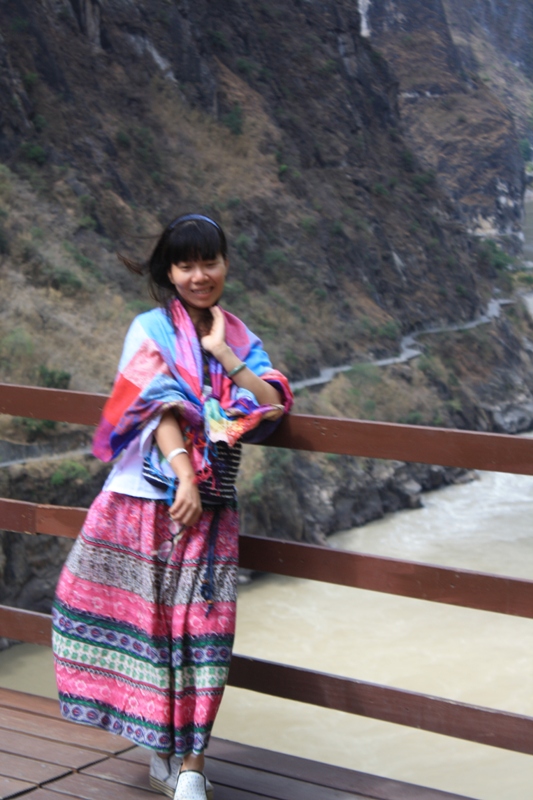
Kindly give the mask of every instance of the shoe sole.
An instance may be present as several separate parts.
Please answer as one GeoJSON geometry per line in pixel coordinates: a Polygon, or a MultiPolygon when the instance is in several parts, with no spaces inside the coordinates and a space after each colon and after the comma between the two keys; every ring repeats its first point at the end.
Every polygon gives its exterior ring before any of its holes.
{"type": "MultiPolygon", "coordinates": [[[[149,780],[150,786],[155,790],[168,796],[168,797],[173,798],[175,789],[168,784],[150,775],[149,780]]],[[[212,787],[206,788],[207,800],[214,800],[214,791],[212,787]]]]}

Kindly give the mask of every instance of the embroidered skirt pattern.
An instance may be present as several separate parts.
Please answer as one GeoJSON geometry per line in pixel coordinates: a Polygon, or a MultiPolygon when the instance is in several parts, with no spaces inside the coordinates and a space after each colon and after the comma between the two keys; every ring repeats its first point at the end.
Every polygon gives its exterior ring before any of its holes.
{"type": "Polygon", "coordinates": [[[211,561],[214,594],[209,608],[201,592],[208,561],[209,538],[213,511],[204,511],[196,527],[186,529],[179,540],[165,503],[104,491],[95,500],[59,579],[53,611],[53,645],[61,711],[65,718],[106,729],[162,753],[199,754],[206,748],[228,675],[235,628],[235,609],[238,557],[238,512],[226,506],[219,512],[216,542],[211,561]]]}

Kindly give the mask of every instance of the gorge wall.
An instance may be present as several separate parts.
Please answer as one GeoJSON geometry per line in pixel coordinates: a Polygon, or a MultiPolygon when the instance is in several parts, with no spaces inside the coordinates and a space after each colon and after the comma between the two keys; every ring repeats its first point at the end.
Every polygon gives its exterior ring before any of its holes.
{"type": "MultiPolygon", "coordinates": [[[[482,279],[474,244],[458,221],[460,214],[406,142],[399,110],[396,79],[383,59],[359,33],[360,19],[352,2],[308,3],[182,2],[109,0],[105,4],[44,0],[38,3],[9,0],[0,6],[1,43],[0,156],[3,161],[3,246],[0,336],[18,329],[29,351],[45,320],[49,335],[41,342],[40,357],[50,368],[59,361],[72,376],[71,387],[109,389],[123,334],[132,315],[122,304],[138,307],[144,290],[116,264],[115,249],[147,252],[151,235],[178,212],[193,208],[213,214],[227,226],[232,247],[227,303],[238,313],[245,311],[250,326],[263,336],[277,363],[294,377],[302,377],[325,363],[341,363],[368,351],[386,354],[402,332],[430,321],[472,317],[482,306],[482,279]],[[94,324],[95,315],[112,320],[117,336],[110,344],[105,324],[94,324]],[[72,347],[66,348],[57,320],[68,326],[72,347]],[[75,322],[83,321],[83,336],[75,322]]],[[[5,377],[29,380],[38,365],[28,357],[24,363],[4,352],[0,367],[5,377]]]]}
{"type": "MultiPolygon", "coordinates": [[[[464,46],[461,50],[454,41],[453,30],[469,31],[477,14],[476,3],[457,3],[438,0],[371,0],[366,15],[370,41],[385,55],[400,83],[400,109],[413,149],[430,169],[434,170],[439,180],[462,211],[464,219],[473,232],[485,236],[505,236],[508,246],[519,251],[524,183],[523,159],[518,147],[515,119],[510,109],[479,75],[479,66],[473,57],[466,59],[464,46]],[[453,17],[455,24],[450,26],[449,15],[453,17]]],[[[509,31],[516,27],[516,20],[507,14],[506,21],[509,31]]],[[[508,53],[502,44],[499,60],[504,62],[508,53]]],[[[499,23],[493,19],[494,29],[499,23]]]]}

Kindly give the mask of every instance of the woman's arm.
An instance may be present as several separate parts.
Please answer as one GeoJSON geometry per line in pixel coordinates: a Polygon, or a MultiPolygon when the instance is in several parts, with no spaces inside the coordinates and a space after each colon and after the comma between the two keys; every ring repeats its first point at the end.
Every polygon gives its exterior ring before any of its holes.
{"type": "MultiPolygon", "coordinates": [[[[212,354],[223,367],[228,374],[242,363],[225,341],[225,320],[222,312],[218,306],[213,306],[211,310],[213,321],[211,332],[207,335],[202,337],[201,342],[203,348],[212,354]]],[[[238,386],[252,392],[260,405],[281,405],[282,397],[276,388],[256,375],[249,368],[245,367],[237,372],[232,378],[233,382],[238,386]]]]}
{"type": "MultiPolygon", "coordinates": [[[[198,487],[194,481],[195,475],[191,462],[186,452],[174,456],[171,460],[170,465],[179,481],[174,502],[170,508],[169,513],[172,519],[184,526],[191,526],[196,524],[202,512],[201,502],[198,487]]],[[[155,436],[158,446],[165,457],[176,449],[184,448],[184,441],[182,433],[174,413],[170,410],[163,414],[161,421],[155,432],[155,436]]]]}

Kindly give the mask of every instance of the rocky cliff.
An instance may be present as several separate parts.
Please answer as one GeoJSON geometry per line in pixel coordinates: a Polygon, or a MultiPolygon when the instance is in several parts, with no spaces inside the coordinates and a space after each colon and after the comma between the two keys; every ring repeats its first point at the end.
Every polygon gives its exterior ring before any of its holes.
{"type": "Polygon", "coordinates": [[[297,378],[325,364],[346,361],[368,351],[389,353],[401,332],[433,320],[468,318],[481,307],[481,281],[475,248],[458,221],[458,213],[406,142],[399,113],[396,79],[383,59],[359,33],[360,19],[352,2],[306,3],[164,2],[42,0],[38,3],[11,0],[0,5],[1,44],[0,155],[5,165],[0,181],[3,198],[0,334],[8,340],[0,357],[2,374],[10,379],[32,380],[41,363],[70,372],[72,388],[109,388],[125,328],[143,298],[142,289],[117,267],[115,248],[146,252],[161,223],[190,207],[212,213],[227,226],[232,244],[232,267],[226,302],[264,337],[278,364],[297,378]],[[48,335],[34,348],[44,324],[48,335]],[[117,331],[110,342],[109,325],[117,331]]]}
{"type": "MultiPolygon", "coordinates": [[[[370,39],[391,65],[400,83],[399,106],[413,148],[462,210],[464,218],[473,232],[486,236],[505,236],[509,245],[519,250],[524,182],[523,160],[519,149],[515,123],[511,109],[486,85],[479,73],[479,65],[470,59],[469,70],[464,57],[454,40],[443,0],[373,0],[369,5],[366,16],[370,39]]],[[[454,15],[456,29],[463,29],[459,17],[469,26],[476,15],[475,3],[461,3],[462,11],[454,15]]],[[[460,4],[449,2],[447,8],[456,10],[460,4]]],[[[503,52],[499,60],[506,61],[503,52]]]]}
{"type": "MultiPolygon", "coordinates": [[[[489,42],[502,57],[510,62],[528,78],[533,81],[533,50],[531,46],[533,35],[533,5],[527,0],[512,0],[508,2],[497,3],[486,0],[467,0],[463,2],[456,0],[445,0],[446,12],[452,26],[452,34],[463,42],[473,41],[482,38],[489,42]]],[[[476,53],[471,51],[470,55],[476,64],[476,53]]]]}
{"type": "Polygon", "coordinates": [[[463,3],[456,0],[443,0],[452,37],[465,70],[480,77],[487,87],[512,111],[516,126],[521,137],[533,143],[533,51],[531,44],[533,33],[533,6],[525,0],[502,3],[489,3],[482,0],[469,0],[463,3]]]}

